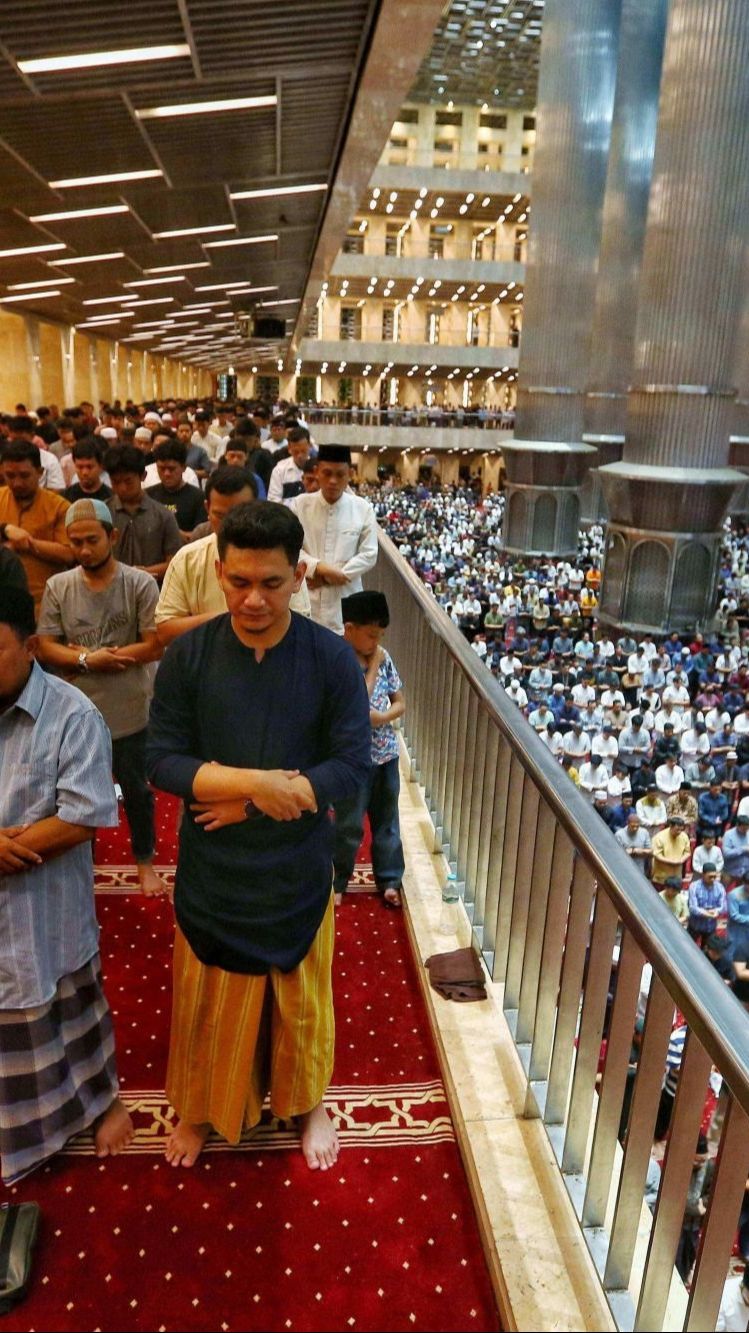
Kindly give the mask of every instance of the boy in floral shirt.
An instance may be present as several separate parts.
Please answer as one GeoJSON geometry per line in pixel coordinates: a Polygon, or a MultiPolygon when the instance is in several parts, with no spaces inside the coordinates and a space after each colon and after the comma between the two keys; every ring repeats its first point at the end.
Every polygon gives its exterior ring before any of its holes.
{"type": "Polygon", "coordinates": [[[390,619],[387,601],[383,593],[364,591],[342,598],[343,635],[352,646],[363,669],[370,700],[370,718],[372,729],[371,768],[368,780],[356,794],[335,804],[336,824],[334,859],[334,882],[336,905],[340,905],[353,871],[356,855],[362,840],[364,817],[368,814],[372,837],[372,861],[375,880],[386,907],[401,908],[401,883],[405,866],[400,836],[398,806],[399,786],[399,746],[393,723],[405,710],[400,678],[390,656],[380,644],[390,619]]]}

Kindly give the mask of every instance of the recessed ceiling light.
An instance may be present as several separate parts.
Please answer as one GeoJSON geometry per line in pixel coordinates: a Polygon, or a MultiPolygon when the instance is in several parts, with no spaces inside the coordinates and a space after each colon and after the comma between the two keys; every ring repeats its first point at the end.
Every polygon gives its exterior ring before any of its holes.
{"type": "Polygon", "coordinates": [[[184,282],[188,280],[183,276],[177,276],[173,275],[154,278],[143,279],[122,283],[125,288],[138,288],[144,286],[160,285],[184,282]]]}
{"type": "Polygon", "coordinates": [[[114,205],[78,210],[54,212],[31,216],[29,220],[34,223],[79,219],[125,213],[129,212],[129,206],[125,204],[114,205]]]}
{"type": "Polygon", "coordinates": [[[26,300],[33,300],[59,296],[61,294],[59,290],[49,290],[29,292],[22,295],[7,296],[0,297],[0,301],[4,303],[11,302],[18,302],[26,300]]]}
{"type": "Polygon", "coordinates": [[[253,198],[268,197],[320,191],[325,191],[329,188],[326,182],[291,186],[280,185],[275,187],[230,192],[231,200],[239,200],[253,198]]]}
{"type": "MultiPolygon", "coordinates": [[[[8,284],[8,291],[26,290],[49,287],[50,283],[50,279],[27,282],[8,284]]],[[[55,277],[54,282],[59,286],[74,283],[76,279],[65,277],[55,277]]]]}
{"type": "Polygon", "coordinates": [[[274,242],[279,240],[278,234],[263,235],[248,237],[239,237],[205,243],[204,248],[218,248],[242,245],[248,245],[274,242]]]}
{"type": "Polygon", "coordinates": [[[134,63],[181,57],[190,57],[190,48],[187,43],[156,46],[152,46],[31,59],[19,61],[18,66],[21,72],[29,74],[60,71],[119,64],[134,63]]]}
{"type": "Polygon", "coordinates": [[[164,239],[234,230],[237,228],[232,222],[231,224],[215,224],[211,225],[171,230],[153,233],[154,239],[164,239]]]}
{"type": "Polygon", "coordinates": [[[191,263],[160,266],[145,268],[144,272],[149,274],[179,272],[201,268],[210,267],[210,261],[197,261],[191,263]]]}
{"type": "Polygon", "coordinates": [[[133,303],[136,298],[121,294],[100,298],[88,298],[83,301],[83,305],[91,305],[118,302],[129,304],[133,303]]]}
{"type": "Polygon", "coordinates": [[[259,109],[277,106],[276,94],[270,95],[174,104],[156,106],[135,111],[136,118],[141,120],[146,119],[184,116],[251,109],[259,109]]]}
{"type": "MultiPolygon", "coordinates": [[[[126,257],[123,251],[111,252],[94,255],[61,258],[55,261],[47,261],[48,266],[55,267],[61,265],[71,265],[95,262],[101,262],[113,260],[126,257]]],[[[57,247],[47,247],[50,248],[59,248],[57,247]]]]}
{"type": "Polygon", "coordinates": [[[112,173],[81,177],[67,178],[48,182],[50,188],[57,189],[72,188],[120,182],[124,182],[158,178],[163,176],[163,172],[159,169],[149,169],[136,171],[112,173]]]}
{"type": "Polygon", "coordinates": [[[20,256],[39,253],[58,251],[67,248],[64,243],[49,243],[40,245],[26,246],[0,250],[0,258],[20,256]]]}

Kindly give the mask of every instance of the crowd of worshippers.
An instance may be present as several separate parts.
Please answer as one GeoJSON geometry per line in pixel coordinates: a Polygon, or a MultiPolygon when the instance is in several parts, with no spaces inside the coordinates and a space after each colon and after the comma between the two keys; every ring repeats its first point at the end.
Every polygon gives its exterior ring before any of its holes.
{"type": "Polygon", "coordinates": [[[613,638],[596,626],[601,559],[601,530],[595,526],[581,536],[579,560],[523,559],[500,550],[502,498],[461,486],[437,492],[425,486],[370,491],[381,523],[576,786],[593,805],[612,835],[655,886],[678,921],[689,931],[742,1001],[749,1004],[749,611],[747,606],[749,547],[744,529],[727,530],[722,562],[719,628],[715,633],[636,638],[626,632],[613,638]]]}
{"type": "MultiPolygon", "coordinates": [[[[305,527],[306,576],[290,607],[343,634],[340,606],[343,594],[361,590],[361,575],[376,563],[376,525],[371,505],[353,494],[350,450],[333,445],[314,451],[307,428],[291,405],[187,403],[101,405],[98,417],[86,401],[60,415],[54,406],[29,414],[22,403],[0,421],[0,585],[26,588],[33,597],[40,639],[38,657],[46,668],[74,677],[102,711],[112,733],[114,772],[130,824],[133,853],[144,892],[161,894],[166,887],[154,870],[154,799],[146,779],[145,731],[155,668],[166,644],[227,607],[215,574],[218,530],[229,510],[263,498],[295,509],[305,527]],[[71,520],[84,500],[95,506],[84,513],[101,530],[96,539],[79,541],[71,520]]],[[[382,891],[397,901],[400,876],[389,872],[382,891]]],[[[346,890],[337,876],[337,893],[346,890]]]]}
{"type": "Polygon", "coordinates": [[[400,909],[404,862],[398,821],[399,745],[395,726],[405,707],[396,666],[381,643],[390,618],[384,594],[361,585],[378,558],[377,525],[372,505],[353,491],[350,448],[323,444],[312,461],[308,433],[297,417],[271,416],[262,403],[229,410],[168,404],[104,408],[98,418],[86,402],[62,417],[52,410],[7,418],[0,460],[0,886],[5,893],[8,941],[0,987],[0,1155],[5,1182],[21,1179],[83,1129],[92,1127],[99,1156],[123,1151],[133,1135],[132,1121],[118,1094],[111,1019],[102,988],[90,845],[96,829],[118,824],[118,783],[141,889],[150,896],[170,893],[155,866],[154,786],[183,801],[174,896],[177,924],[175,982],[167,1092],[178,1119],[165,1147],[171,1165],[193,1166],[212,1129],[233,1143],[259,1120],[266,1090],[277,1117],[298,1120],[302,1150],[310,1168],[326,1170],[337,1158],[339,1140],[322,1101],[333,1069],[333,910],[344,902],[367,818],[374,878],[385,908],[400,909]]]}

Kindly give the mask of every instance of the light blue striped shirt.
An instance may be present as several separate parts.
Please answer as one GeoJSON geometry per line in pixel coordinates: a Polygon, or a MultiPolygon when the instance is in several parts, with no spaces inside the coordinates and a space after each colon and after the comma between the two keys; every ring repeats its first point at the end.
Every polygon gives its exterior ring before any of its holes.
{"type": "MultiPolygon", "coordinates": [[[[110,733],[99,712],[81,691],[54,676],[48,675],[34,662],[27,684],[14,704],[0,715],[0,829],[35,822],[56,815],[65,822],[97,828],[117,826],[118,813],[112,778],[110,733]]],[[[0,1009],[30,1008],[50,1001],[61,977],[77,970],[98,951],[98,926],[94,910],[92,845],[88,841],[28,871],[0,878],[0,1009]]]]}

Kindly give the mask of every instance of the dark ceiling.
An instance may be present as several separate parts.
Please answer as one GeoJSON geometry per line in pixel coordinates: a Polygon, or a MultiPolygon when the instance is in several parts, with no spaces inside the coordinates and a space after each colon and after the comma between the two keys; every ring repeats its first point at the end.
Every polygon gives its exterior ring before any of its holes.
{"type": "Polygon", "coordinates": [[[165,332],[172,339],[184,319],[193,342],[163,348],[192,361],[231,357],[232,313],[256,304],[293,322],[304,288],[322,216],[337,159],[379,0],[129,0],[128,4],[101,0],[20,0],[0,6],[0,170],[6,206],[0,210],[0,300],[6,308],[92,329],[91,319],[118,319],[99,330],[150,349],[163,345],[156,321],[177,319],[165,332]],[[47,58],[130,51],[135,48],[181,47],[181,54],[53,71],[38,70],[33,63],[47,58]],[[178,115],[181,107],[250,98],[275,99],[274,104],[178,115]],[[65,185],[60,182],[114,173],[153,173],[137,181],[65,185]],[[98,216],[64,220],[44,215],[97,208],[111,210],[98,216]],[[120,252],[116,258],[78,264],[76,258],[120,252]],[[37,254],[1,254],[43,245],[54,247],[37,254]],[[271,193],[248,199],[231,197],[249,189],[271,193]],[[165,237],[157,233],[197,229],[193,235],[165,237]],[[280,189],[297,186],[318,187],[283,195],[280,189]],[[249,244],[212,244],[272,236],[249,244]],[[235,295],[241,283],[254,290],[235,295]]]}

